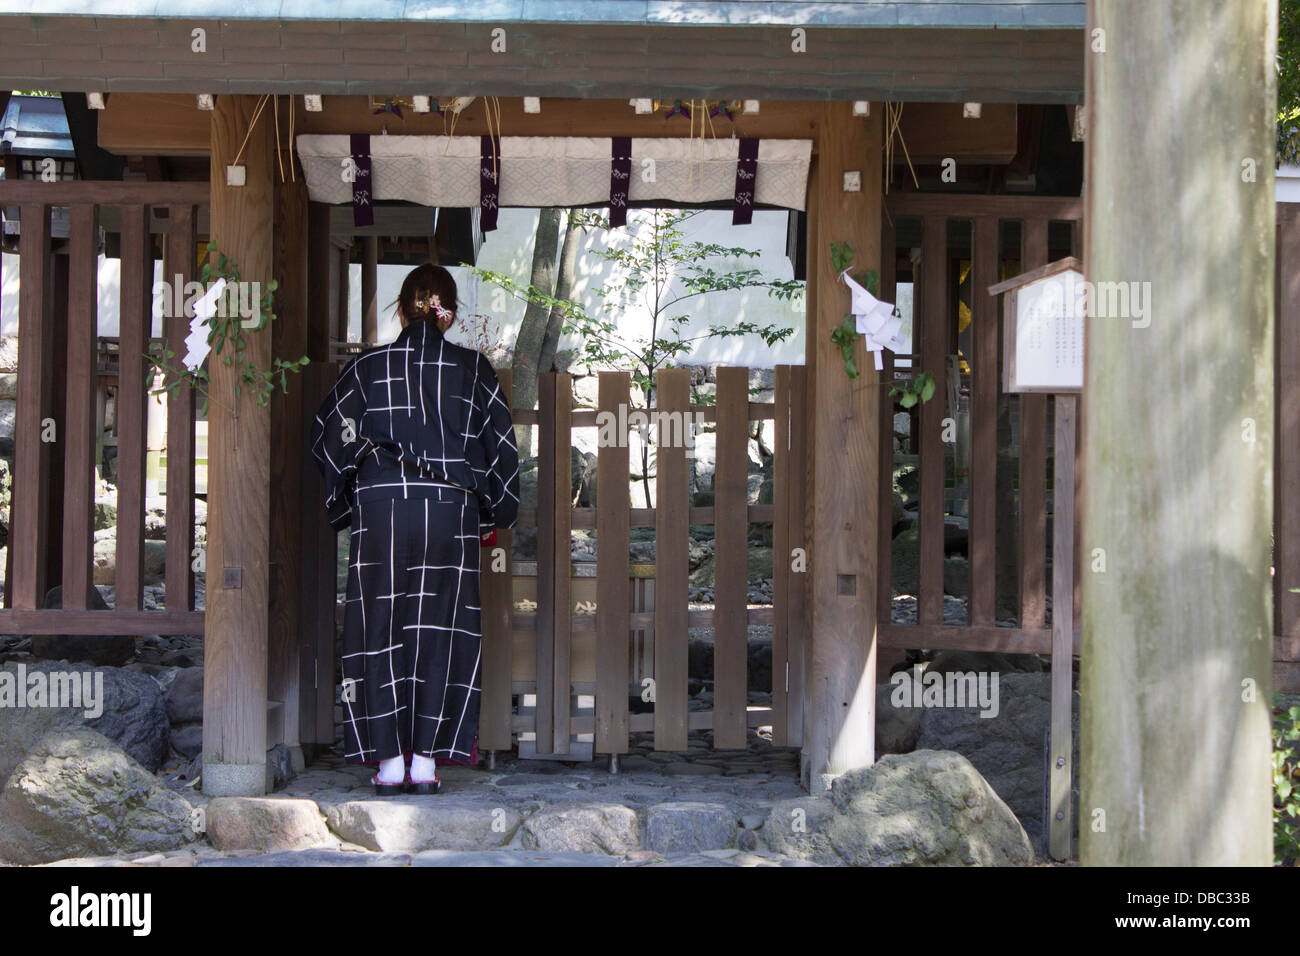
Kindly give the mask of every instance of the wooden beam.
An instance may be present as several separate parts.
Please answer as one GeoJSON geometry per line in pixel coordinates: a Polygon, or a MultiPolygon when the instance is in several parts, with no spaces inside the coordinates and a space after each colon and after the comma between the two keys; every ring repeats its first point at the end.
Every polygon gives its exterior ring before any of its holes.
{"type": "Polygon", "coordinates": [[[830,339],[831,330],[843,323],[849,295],[829,257],[830,242],[846,242],[853,248],[855,269],[879,268],[882,197],[879,190],[882,129],[879,104],[866,121],[853,115],[849,103],[826,103],[808,111],[818,116],[817,180],[809,200],[817,206],[817,231],[808,244],[810,286],[818,288],[808,311],[807,359],[814,431],[809,453],[813,481],[807,497],[811,511],[811,666],[807,673],[812,702],[810,723],[804,729],[803,778],[810,791],[825,790],[833,776],[874,762],[877,603],[876,572],[878,497],[879,377],[860,343],[854,349],[861,376],[855,381],[847,376],[839,349],[830,339]],[[862,191],[846,193],[842,187],[844,171],[861,171],[862,191]]]}
{"type": "MultiPolygon", "coordinates": [[[[970,164],[1007,164],[1016,155],[1018,142],[1017,104],[983,104],[980,118],[974,119],[963,118],[964,103],[905,103],[899,126],[899,133],[913,164],[938,164],[948,157],[970,164]]],[[[905,162],[900,149],[894,159],[905,162]]]]}
{"type": "MultiPolygon", "coordinates": [[[[196,109],[193,95],[113,93],[100,117],[99,144],[107,151],[121,155],[208,155],[207,113],[196,109]]],[[[500,122],[509,135],[538,136],[589,136],[684,137],[691,135],[689,119],[682,117],[665,118],[663,114],[636,115],[625,99],[547,98],[543,113],[523,113],[521,97],[500,99],[500,122]]],[[[812,138],[815,120],[805,101],[763,100],[759,114],[737,113],[734,122],[719,127],[720,135],[769,138],[812,138]]],[[[374,114],[367,96],[327,96],[325,111],[296,116],[296,133],[315,134],[367,133],[380,136],[393,117],[374,114]]],[[[399,132],[412,135],[445,135],[444,118],[434,114],[419,114],[407,111],[399,132]]],[[[489,132],[483,100],[478,100],[457,117],[456,136],[476,136],[489,132]]]]}
{"type": "MultiPolygon", "coordinates": [[[[211,362],[209,489],[204,716],[204,793],[214,795],[254,795],[264,793],[267,742],[268,584],[270,448],[270,409],[259,406],[246,387],[238,398],[234,393],[240,369],[211,362]]],[[[252,126],[255,96],[220,96],[212,113],[211,232],[220,249],[238,265],[242,281],[266,283],[272,278],[273,162],[272,125],[264,120],[252,126]],[[247,175],[242,187],[227,187],[224,169],[240,151],[247,175]]],[[[265,369],[271,360],[271,330],[247,331],[243,359],[265,369]]]]}
{"type": "Polygon", "coordinates": [[[99,111],[98,144],[106,151],[120,155],[207,156],[211,149],[209,112],[197,110],[194,94],[114,92],[108,99],[104,110],[99,111]]]}
{"type": "Polygon", "coordinates": [[[49,205],[108,204],[200,205],[208,202],[209,190],[207,182],[128,182],[62,181],[55,183],[44,183],[38,180],[0,180],[0,204],[17,204],[40,202],[49,205]]]}
{"type": "Polygon", "coordinates": [[[38,610],[18,609],[2,609],[0,613],[0,634],[109,634],[134,633],[168,635],[187,635],[202,634],[204,630],[204,611],[175,612],[171,611],[81,610],[59,609],[38,610]]]}
{"type": "MultiPolygon", "coordinates": [[[[940,650],[947,649],[997,653],[1034,654],[1046,655],[1053,652],[1051,629],[1034,629],[988,626],[904,625],[887,624],[880,627],[880,642],[882,646],[895,648],[940,650]]],[[[1072,652],[1077,658],[1080,648],[1080,635],[1076,631],[1073,637],[1072,652]]]]}

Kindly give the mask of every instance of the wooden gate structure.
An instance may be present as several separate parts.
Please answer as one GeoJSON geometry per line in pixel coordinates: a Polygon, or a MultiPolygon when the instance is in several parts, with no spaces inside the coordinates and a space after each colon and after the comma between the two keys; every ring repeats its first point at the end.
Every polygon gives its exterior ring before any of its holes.
{"type": "Polygon", "coordinates": [[[629,732],[652,731],[656,750],[686,750],[688,731],[710,729],[715,749],[744,749],[750,727],[771,724],[776,745],[799,746],[803,735],[803,590],[799,572],[781,557],[806,546],[803,537],[804,377],[802,366],[777,366],[774,403],[750,402],[748,368],[718,368],[716,405],[690,405],[688,370],[660,370],[656,382],[657,405],[647,412],[665,422],[713,423],[717,440],[714,505],[692,507],[685,444],[666,435],[679,425],[659,424],[665,442],[657,448],[655,508],[633,508],[629,492],[629,441],[602,442],[597,450],[597,507],[574,507],[570,495],[571,430],[613,421],[626,431],[631,381],[628,372],[599,372],[597,409],[573,409],[570,374],[545,373],[540,377],[538,409],[514,409],[516,425],[538,425],[538,507],[521,510],[517,526],[537,528],[537,575],[516,576],[510,564],[510,534],[500,535],[499,570],[486,552],[483,571],[484,675],[479,737],[482,749],[510,749],[516,733],[534,733],[538,754],[567,754],[572,734],[594,734],[595,751],[612,755],[628,751],[629,732]],[[687,712],[688,628],[714,628],[714,710],[687,712]],[[715,610],[688,609],[688,540],[691,526],[714,526],[715,610]],[[757,420],[775,421],[773,503],[750,503],[747,490],[749,428],[757,420]],[[772,606],[747,606],[749,524],[773,524],[774,598],[772,606]],[[748,706],[747,650],[749,624],[773,625],[772,695],[770,708],[748,706]],[[630,528],[655,528],[655,600],[652,612],[633,608],[632,594],[645,584],[632,576],[629,560],[630,528]],[[653,713],[629,713],[629,698],[644,690],[633,677],[632,632],[649,632],[653,641],[653,713]],[[570,533],[576,529],[595,529],[598,554],[595,577],[570,574],[570,533]],[[594,715],[573,716],[572,696],[594,693],[594,715]],[[537,706],[527,713],[514,714],[512,695],[536,694],[537,706]]]}
{"type": "MultiPolygon", "coordinates": [[[[18,397],[5,609],[0,609],[0,634],[202,634],[205,615],[194,606],[194,520],[195,396],[184,386],[168,395],[166,602],[163,610],[146,610],[143,602],[147,388],[153,377],[145,356],[150,341],[155,257],[162,260],[165,275],[188,281],[196,274],[195,224],[209,197],[208,183],[173,183],[0,181],[0,205],[21,209],[18,397]],[[118,234],[121,259],[118,480],[115,601],[111,611],[91,611],[94,460],[96,446],[97,262],[102,232],[118,234]],[[71,210],[66,253],[51,255],[50,213],[57,206],[71,210]],[[44,609],[47,589],[62,585],[61,609],[44,609]]],[[[183,355],[190,322],[182,315],[164,318],[162,341],[175,355],[183,355]]]]}
{"type": "MultiPolygon", "coordinates": [[[[1080,250],[1083,201],[1069,197],[941,195],[913,193],[888,197],[881,290],[886,301],[895,301],[899,255],[906,262],[909,246],[899,247],[899,234],[919,235],[919,278],[914,283],[913,356],[885,355],[885,377],[928,370],[941,383],[935,399],[919,406],[919,532],[917,624],[903,625],[881,620],[880,639],[882,646],[1050,654],[1051,630],[1047,625],[1047,486],[1049,396],[1039,394],[1007,396],[1019,409],[1017,494],[1012,511],[997,512],[997,420],[1000,383],[1000,310],[997,298],[986,293],[988,286],[1080,250]],[[955,265],[970,263],[971,354],[965,357],[970,367],[969,595],[968,616],[964,626],[943,623],[945,483],[944,418],[956,412],[944,402],[957,308],[955,265]],[[1002,521],[1018,529],[1015,540],[1019,613],[1014,627],[1000,626],[996,618],[998,525],[1002,521]],[[898,357],[912,365],[896,369],[898,357]]],[[[890,513],[894,456],[892,403],[881,402],[880,487],[882,514],[890,513]]],[[[888,523],[880,522],[877,583],[880,606],[888,608],[891,596],[892,533],[888,523]]],[[[1078,601],[1077,560],[1074,603],[1078,601]]]]}

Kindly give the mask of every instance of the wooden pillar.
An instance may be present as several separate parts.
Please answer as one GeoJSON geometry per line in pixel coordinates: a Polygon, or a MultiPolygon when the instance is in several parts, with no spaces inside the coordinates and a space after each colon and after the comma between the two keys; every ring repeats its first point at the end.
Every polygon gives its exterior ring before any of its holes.
{"type": "Polygon", "coordinates": [[[337,305],[334,316],[336,325],[331,326],[331,334],[339,341],[347,341],[350,313],[350,281],[351,247],[350,243],[338,247],[337,305]]]}
{"type": "MultiPolygon", "coordinates": [[[[215,360],[209,364],[211,378],[207,581],[205,630],[204,756],[203,791],[211,795],[254,795],[266,792],[270,409],[259,405],[247,388],[236,398],[237,368],[215,360]]],[[[211,234],[221,250],[238,265],[242,281],[266,283],[272,278],[273,160],[272,128],[265,114],[249,134],[256,98],[249,95],[218,96],[211,118],[211,234]],[[240,164],[246,169],[245,186],[226,186],[226,165],[232,163],[247,135],[240,164]]],[[[271,331],[247,331],[244,359],[266,369],[271,362],[271,331]]]]}
{"type": "Polygon", "coordinates": [[[1252,0],[1226,5],[1209,0],[1097,0],[1089,6],[1089,37],[1103,29],[1107,51],[1087,53],[1086,272],[1089,281],[1137,283],[1146,314],[1089,316],[1084,399],[1085,511],[1081,675],[1081,860],[1088,865],[1189,866],[1269,865],[1272,859],[1270,762],[1271,628],[1270,546],[1273,415],[1274,178],[1276,2],[1252,0]],[[1189,150],[1184,131],[1214,130],[1189,150]]]}
{"type": "Polygon", "coordinates": [[[361,341],[366,344],[374,344],[378,342],[377,329],[378,313],[377,290],[378,237],[371,235],[363,237],[363,259],[361,279],[361,311],[362,326],[361,341]]]}
{"type": "Polygon", "coordinates": [[[63,577],[63,535],[60,515],[64,501],[65,461],[63,450],[68,431],[67,402],[68,387],[67,352],[68,342],[70,255],[65,252],[50,255],[48,303],[49,307],[49,375],[43,380],[48,391],[46,406],[55,425],[55,442],[43,442],[49,465],[42,470],[50,507],[44,514],[41,534],[44,542],[44,571],[42,588],[37,596],[37,607],[44,606],[49,589],[61,584],[63,577]]]}
{"type": "Polygon", "coordinates": [[[29,610],[42,607],[47,581],[60,579],[61,563],[56,577],[47,568],[47,551],[52,542],[48,530],[50,503],[62,500],[51,496],[50,470],[54,462],[52,443],[41,440],[45,419],[53,416],[51,380],[53,373],[54,334],[51,313],[50,209],[42,203],[26,203],[21,210],[19,314],[19,351],[26,359],[19,369],[9,543],[7,550],[7,607],[29,610]],[[26,559],[14,561],[19,551],[26,559]]]}
{"type": "Polygon", "coordinates": [[[802,767],[803,780],[812,792],[825,789],[835,775],[873,763],[877,614],[876,549],[878,525],[879,374],[859,341],[854,352],[861,376],[850,380],[838,347],[829,340],[832,330],[843,322],[851,299],[829,256],[830,242],[847,242],[854,249],[853,270],[879,269],[882,203],[880,158],[882,135],[879,104],[869,118],[853,117],[849,102],[818,105],[817,148],[809,199],[816,215],[810,215],[808,304],[806,346],[810,396],[809,513],[811,666],[806,669],[810,707],[805,731],[802,767]],[[861,191],[845,192],[842,185],[845,171],[860,171],[861,191]]]}
{"type": "MultiPolygon", "coordinates": [[[[285,743],[294,753],[294,761],[301,761],[300,730],[301,689],[300,646],[303,637],[299,582],[302,562],[301,525],[305,506],[320,510],[320,501],[305,502],[302,495],[302,459],[306,452],[302,380],[298,374],[287,377],[287,393],[278,389],[271,401],[271,447],[277,450],[271,461],[270,606],[268,696],[280,705],[268,712],[268,744],[285,743]]],[[[306,354],[308,335],[308,196],[302,176],[292,181],[275,183],[274,274],[278,282],[274,307],[276,318],[271,329],[273,357],[294,362],[306,354]]]]}
{"type": "MultiPolygon", "coordinates": [[[[305,759],[313,759],[320,750],[334,743],[334,714],[337,563],[339,537],[325,519],[323,483],[315,461],[305,447],[301,459],[301,555],[300,598],[302,639],[300,649],[301,687],[300,727],[305,759]]],[[[318,407],[336,381],[338,368],[329,361],[330,344],[339,312],[339,278],[343,278],[342,314],[346,320],[346,279],[347,251],[331,244],[329,232],[329,206],[311,202],[308,215],[308,300],[306,352],[312,363],[303,372],[302,419],[304,447],[318,407]],[[318,279],[328,268],[335,280],[326,284],[318,279]]]]}

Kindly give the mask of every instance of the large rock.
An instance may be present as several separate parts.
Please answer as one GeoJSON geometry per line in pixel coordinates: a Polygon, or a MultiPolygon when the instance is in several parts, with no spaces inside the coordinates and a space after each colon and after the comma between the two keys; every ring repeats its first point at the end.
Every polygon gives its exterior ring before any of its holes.
{"type": "Polygon", "coordinates": [[[824,864],[837,862],[852,866],[989,865],[1029,865],[1035,860],[1029,840],[1013,814],[968,760],[955,753],[921,750],[907,755],[887,755],[871,767],[853,771],[834,779],[829,797],[806,797],[774,804],[762,830],[765,841],[778,852],[824,864]]]}
{"type": "Polygon", "coordinates": [[[891,550],[891,585],[894,593],[916,595],[918,591],[919,571],[919,527],[917,521],[913,521],[892,539],[891,550]]]}
{"type": "MultiPolygon", "coordinates": [[[[36,657],[49,660],[79,661],[103,666],[118,667],[130,660],[135,651],[135,637],[127,635],[116,636],[94,635],[49,635],[40,634],[32,636],[32,652],[36,657]]],[[[43,608],[62,608],[62,585],[50,589],[45,596],[43,608]]],[[[97,587],[90,589],[89,609],[106,611],[110,608],[97,587]]]]}
{"type": "Polygon", "coordinates": [[[221,851],[252,850],[261,853],[317,847],[333,842],[316,803],[306,799],[292,799],[237,797],[221,797],[213,800],[206,806],[206,833],[213,846],[221,851]]]}
{"type": "Polygon", "coordinates": [[[639,823],[635,812],[628,807],[616,804],[584,804],[582,805],[549,807],[530,816],[523,824],[522,844],[525,849],[553,852],[620,855],[639,848],[639,823]]]}
{"type": "MultiPolygon", "coordinates": [[[[894,706],[895,692],[898,688],[897,684],[890,682],[877,684],[876,702],[875,750],[877,754],[908,753],[915,749],[920,735],[922,712],[920,708],[894,706]]],[[[898,679],[910,684],[912,679],[910,675],[905,674],[898,679]]],[[[907,689],[904,699],[910,699],[911,690],[907,689]]]]}
{"type": "MultiPolygon", "coordinates": [[[[1050,723],[1051,674],[1045,672],[1035,673],[1002,672],[999,678],[997,717],[980,717],[980,708],[924,708],[916,748],[955,751],[969,760],[1016,815],[1035,846],[1042,846],[1044,793],[1047,770],[1047,739],[1050,723]]],[[[1077,741],[1077,693],[1074,702],[1077,741]]],[[[982,670],[992,670],[986,663],[982,670]]]]}
{"type": "Polygon", "coordinates": [[[203,686],[204,668],[199,666],[179,669],[167,689],[166,696],[166,710],[169,721],[173,724],[183,724],[202,720],[203,710],[203,686]]]}
{"type": "Polygon", "coordinates": [[[327,822],[330,829],[344,840],[373,850],[415,852],[431,849],[467,850],[490,849],[506,845],[519,827],[520,815],[512,809],[479,801],[467,801],[444,794],[431,798],[392,798],[351,801],[328,807],[327,822]]]}
{"type": "Polygon", "coordinates": [[[646,812],[646,847],[661,853],[692,852],[729,848],[734,845],[739,829],[735,813],[727,805],[696,802],[672,802],[652,806],[646,812]]]}
{"type": "Polygon", "coordinates": [[[102,674],[102,713],[88,719],[85,707],[0,707],[0,779],[7,777],[41,737],[53,731],[88,728],[106,736],[150,772],[156,771],[167,756],[169,728],[162,691],[152,677],[131,670],[107,667],[91,668],[83,664],[38,661],[20,665],[9,661],[0,668],[14,675],[12,681],[25,681],[30,686],[37,672],[48,685],[52,673],[90,673],[92,686],[102,674]]]}
{"type": "Polygon", "coordinates": [[[10,775],[0,798],[0,858],[19,864],[37,864],[68,858],[177,850],[197,839],[192,806],[101,734],[85,729],[60,731],[41,738],[10,775]]]}
{"type": "Polygon", "coordinates": [[[1034,859],[1029,840],[1014,815],[969,761],[956,753],[920,750],[911,754],[886,756],[874,766],[843,775],[834,781],[830,795],[837,812],[832,822],[830,839],[840,856],[850,865],[1029,865],[1034,859]]]}
{"type": "Polygon", "coordinates": [[[949,649],[938,652],[926,666],[925,671],[942,673],[959,672],[996,672],[1002,675],[1017,672],[1041,673],[1044,669],[1042,660],[1035,654],[1012,654],[997,652],[984,652],[949,649]]]}
{"type": "Polygon", "coordinates": [[[759,832],[765,843],[773,850],[801,860],[808,860],[824,866],[841,866],[843,861],[830,841],[831,823],[835,815],[835,809],[829,797],[808,795],[780,801],[772,806],[759,832]]]}

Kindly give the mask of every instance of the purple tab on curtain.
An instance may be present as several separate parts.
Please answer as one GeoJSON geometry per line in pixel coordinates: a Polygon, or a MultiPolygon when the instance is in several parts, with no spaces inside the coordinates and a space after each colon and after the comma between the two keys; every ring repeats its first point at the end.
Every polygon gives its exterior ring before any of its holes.
{"type": "Polygon", "coordinates": [[[370,139],[369,134],[350,134],[350,144],[354,222],[355,226],[369,226],[374,224],[373,207],[373,190],[370,139]]]}
{"type": "Polygon", "coordinates": [[[733,205],[733,225],[751,223],[755,192],[757,160],[759,142],[758,138],[740,138],[733,205]]]}
{"type": "Polygon", "coordinates": [[[611,151],[610,220],[611,227],[625,226],[627,221],[627,206],[630,183],[631,157],[631,136],[616,136],[612,138],[611,151]]]}
{"type": "Polygon", "coordinates": [[[489,135],[481,135],[480,190],[480,204],[481,208],[480,225],[481,231],[485,232],[497,229],[500,176],[500,138],[489,135]]]}

